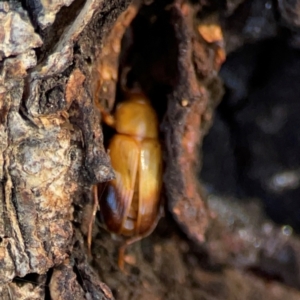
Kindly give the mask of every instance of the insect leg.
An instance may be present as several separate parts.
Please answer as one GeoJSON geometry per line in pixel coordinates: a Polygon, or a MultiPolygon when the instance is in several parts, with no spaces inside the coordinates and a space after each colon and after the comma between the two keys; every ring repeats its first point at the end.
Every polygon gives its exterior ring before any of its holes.
{"type": "Polygon", "coordinates": [[[87,239],[88,251],[90,257],[91,255],[91,250],[92,234],[93,224],[95,219],[96,213],[99,207],[98,203],[98,189],[97,185],[94,185],[93,188],[93,203],[92,216],[89,222],[88,227],[87,239]]]}
{"type": "Polygon", "coordinates": [[[153,232],[157,225],[159,220],[160,220],[161,216],[162,215],[158,214],[155,220],[148,231],[143,234],[127,239],[119,249],[118,258],[118,265],[120,269],[123,273],[126,273],[125,268],[125,252],[127,247],[136,242],[143,239],[148,236],[153,232]]]}

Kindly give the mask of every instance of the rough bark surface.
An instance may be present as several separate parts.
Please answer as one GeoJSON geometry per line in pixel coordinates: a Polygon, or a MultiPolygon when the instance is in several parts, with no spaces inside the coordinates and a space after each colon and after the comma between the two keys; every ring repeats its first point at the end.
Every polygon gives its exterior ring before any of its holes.
{"type": "Polygon", "coordinates": [[[87,1],[72,17],[72,23],[61,31],[54,44],[46,50],[47,43],[43,43],[48,37],[42,29],[52,24],[56,15],[57,27],[62,17],[56,14],[61,6],[72,4],[70,3],[58,3],[46,4],[41,9],[41,3],[35,3],[40,9],[27,11],[17,2],[1,3],[0,19],[1,35],[1,139],[2,158],[1,163],[1,271],[0,275],[1,287],[1,299],[41,299],[49,296],[53,299],[82,299],[87,297],[106,299],[113,298],[108,289],[95,279],[88,267],[80,269],[80,259],[75,254],[74,242],[84,251],[83,238],[77,235],[74,226],[74,200],[84,196],[83,190],[91,188],[92,183],[111,179],[114,175],[103,147],[99,118],[94,109],[91,89],[84,86],[89,75],[85,56],[77,60],[74,55],[74,46],[95,13],[107,9],[113,11],[109,16],[100,18],[102,22],[98,35],[99,44],[113,23],[116,17],[124,8],[124,3],[113,2],[104,4],[100,1],[87,1]],[[43,52],[38,59],[35,49],[42,46],[43,52]],[[41,26],[35,31],[32,24],[37,20],[41,26]],[[77,278],[76,267],[81,276],[80,285],[77,278]],[[81,69],[75,66],[81,64],[81,69]]]}
{"type": "MultiPolygon", "coordinates": [[[[204,194],[196,173],[201,166],[201,143],[212,123],[214,110],[223,95],[223,87],[217,73],[225,59],[225,46],[221,27],[223,26],[227,52],[233,51],[247,40],[244,34],[246,26],[258,14],[268,25],[265,32],[249,31],[248,40],[253,41],[276,35],[277,24],[266,3],[264,11],[259,0],[250,5],[247,1],[162,1],[80,0],[26,1],[19,2],[0,2],[0,187],[0,299],[237,299],[299,299],[300,274],[299,239],[291,234],[289,227],[281,228],[265,217],[260,205],[254,200],[248,205],[236,200],[204,194]],[[126,273],[120,272],[117,266],[117,250],[123,241],[121,237],[114,237],[104,229],[101,220],[97,220],[93,233],[92,257],[88,252],[86,241],[93,208],[92,186],[110,180],[115,176],[104,146],[111,133],[107,130],[102,131],[100,115],[96,107],[100,105],[112,112],[120,97],[120,87],[125,83],[137,82],[151,101],[160,118],[160,137],[164,152],[163,196],[165,203],[165,215],[152,235],[128,248],[125,256],[126,273]],[[234,26],[241,12],[246,11],[241,28],[234,26]]],[[[292,5],[279,0],[278,10],[287,28],[297,29],[298,17],[292,5]]]]}

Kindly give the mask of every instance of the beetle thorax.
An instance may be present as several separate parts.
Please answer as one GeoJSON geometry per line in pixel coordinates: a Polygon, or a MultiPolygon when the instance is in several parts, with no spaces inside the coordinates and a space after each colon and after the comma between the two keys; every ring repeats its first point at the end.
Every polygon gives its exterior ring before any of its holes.
{"type": "Polygon", "coordinates": [[[125,134],[127,135],[134,136],[140,139],[147,138],[157,138],[158,134],[158,121],[154,110],[148,100],[142,95],[137,95],[121,103],[117,107],[115,116],[116,118],[116,131],[121,134],[125,134]]]}

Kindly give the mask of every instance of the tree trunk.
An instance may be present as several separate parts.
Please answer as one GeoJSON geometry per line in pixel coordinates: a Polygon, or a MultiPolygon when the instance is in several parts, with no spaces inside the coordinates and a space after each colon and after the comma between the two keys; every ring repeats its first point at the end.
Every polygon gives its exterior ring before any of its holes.
{"type": "MultiPolygon", "coordinates": [[[[246,206],[213,198],[208,202],[200,185],[197,173],[201,159],[199,147],[212,122],[214,110],[223,95],[223,87],[217,73],[225,59],[224,42],[220,22],[220,15],[231,12],[212,1],[200,1],[194,4],[181,0],[161,1],[81,0],[59,0],[53,1],[25,0],[21,2],[0,2],[0,128],[1,138],[0,265],[0,299],[135,299],[232,299],[238,294],[240,299],[299,299],[299,292],[275,281],[269,283],[247,270],[254,264],[244,252],[253,251],[258,266],[260,253],[257,247],[239,232],[243,229],[261,242],[260,250],[266,252],[271,242],[279,252],[288,245],[295,253],[300,246],[297,238],[280,236],[281,229],[269,221],[271,231],[265,232],[266,219],[258,205],[246,206]],[[165,214],[152,236],[128,247],[125,258],[127,274],[120,272],[117,266],[117,250],[123,240],[108,233],[99,219],[93,229],[92,253],[90,257],[86,240],[93,213],[93,185],[114,179],[114,173],[104,146],[107,138],[102,132],[101,119],[97,106],[105,107],[109,112],[114,110],[125,68],[149,97],[160,118],[161,141],[164,151],[164,166],[163,193],[165,214]],[[228,215],[240,225],[234,228],[227,224],[228,215]]],[[[288,284],[298,288],[299,279],[288,284]]],[[[232,0],[232,11],[237,4],[232,0]]]]}

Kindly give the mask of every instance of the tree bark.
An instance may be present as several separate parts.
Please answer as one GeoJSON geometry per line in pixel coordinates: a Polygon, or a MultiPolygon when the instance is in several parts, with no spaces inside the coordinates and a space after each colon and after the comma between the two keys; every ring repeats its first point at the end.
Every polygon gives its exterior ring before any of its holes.
{"type": "MultiPolygon", "coordinates": [[[[197,176],[201,158],[199,147],[212,122],[214,109],[221,99],[223,87],[217,73],[225,59],[225,47],[219,17],[222,10],[212,1],[201,1],[197,4],[178,0],[165,3],[157,1],[86,0],[59,0],[51,1],[30,0],[21,2],[0,2],[0,132],[1,162],[0,237],[0,299],[145,299],[232,299],[240,292],[240,299],[299,299],[299,292],[275,281],[268,284],[259,277],[245,271],[253,263],[246,252],[251,250],[258,262],[260,253],[255,245],[239,233],[241,229],[261,241],[260,250],[267,252],[271,242],[279,252],[286,246],[296,252],[300,242],[294,237],[282,237],[279,229],[271,221],[268,233],[264,230],[266,218],[257,204],[248,209],[229,200],[224,204],[212,197],[208,203],[197,176]],[[160,118],[161,141],[164,151],[164,183],[165,216],[152,236],[130,247],[125,258],[130,270],[129,274],[124,274],[117,269],[117,248],[123,242],[119,238],[115,239],[100,226],[94,226],[92,252],[92,259],[88,254],[86,242],[93,207],[92,186],[110,180],[115,176],[105,149],[100,115],[97,109],[98,104],[112,111],[117,101],[122,71],[129,66],[132,74],[149,97],[160,118]],[[234,229],[226,223],[229,214],[238,224],[234,229]],[[209,13],[204,13],[207,5],[209,13]]],[[[299,279],[287,283],[295,287],[299,284],[299,279]]],[[[277,256],[273,253],[270,257],[275,260],[277,256]]],[[[232,2],[232,7],[239,4],[232,2]]]]}

